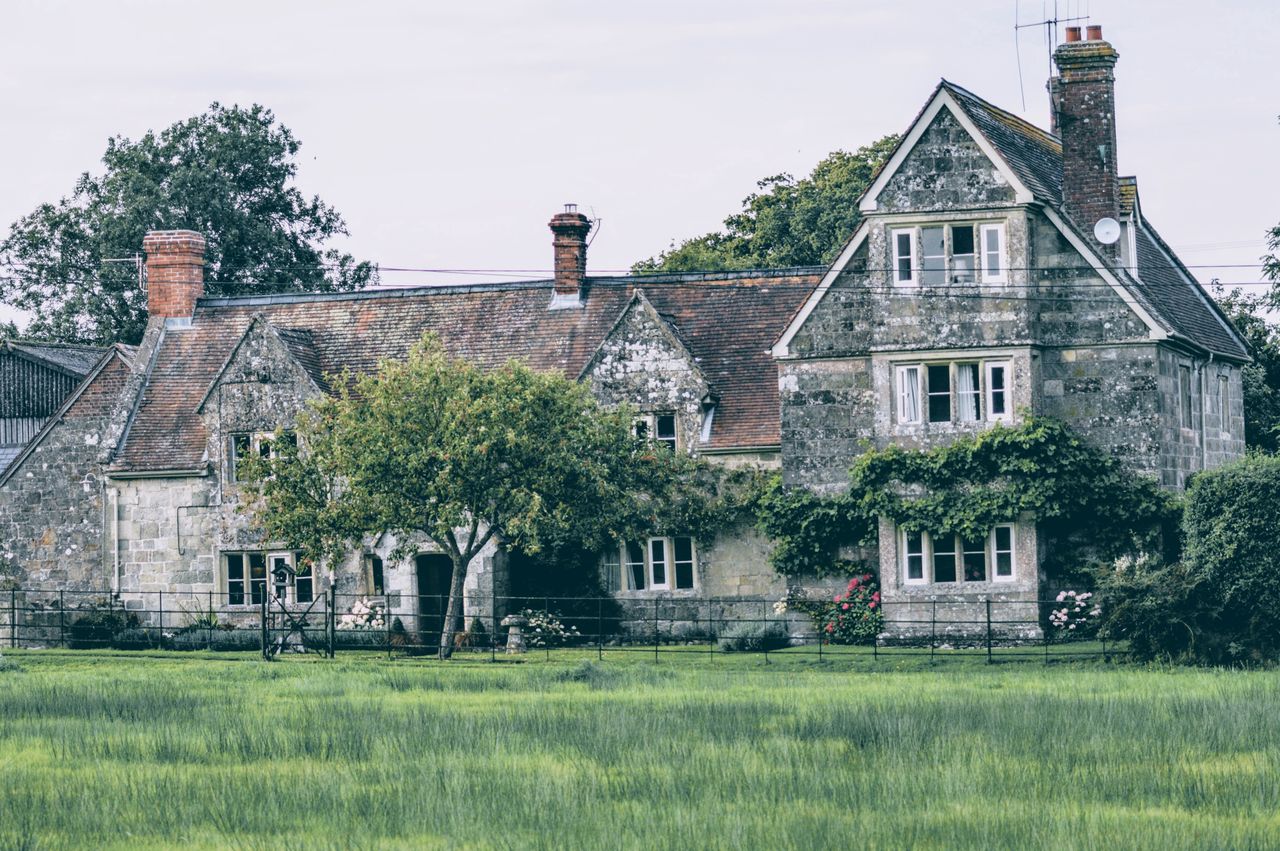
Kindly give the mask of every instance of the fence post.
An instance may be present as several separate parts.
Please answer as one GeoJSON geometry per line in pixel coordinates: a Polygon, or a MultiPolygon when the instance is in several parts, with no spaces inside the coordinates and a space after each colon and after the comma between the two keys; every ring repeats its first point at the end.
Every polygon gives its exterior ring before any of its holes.
{"type": "Polygon", "coordinates": [[[267,590],[264,582],[262,589],[262,593],[260,603],[261,627],[261,652],[264,660],[270,660],[269,651],[269,643],[267,619],[268,610],[267,601],[267,590]]]}
{"type": "Polygon", "coordinates": [[[987,597],[986,604],[986,640],[987,662],[989,665],[992,661],[992,631],[991,608],[991,599],[987,597]]]}
{"type": "Polygon", "coordinates": [[[208,591],[208,612],[209,616],[206,622],[207,630],[207,645],[206,649],[212,650],[214,630],[213,622],[214,620],[213,595],[213,591],[208,591]]]}
{"type": "Polygon", "coordinates": [[[164,628],[164,592],[162,590],[158,592],[159,596],[158,606],[159,608],[159,631],[163,636],[164,628]]]}
{"type": "Polygon", "coordinates": [[[603,661],[603,599],[601,596],[598,600],[598,613],[597,634],[598,656],[598,661],[603,661]]]}
{"type": "Polygon", "coordinates": [[[498,624],[496,616],[496,589],[491,599],[491,623],[490,640],[491,662],[496,662],[496,648],[498,624]]]}
{"type": "MultiPolygon", "coordinates": [[[[1044,648],[1044,662],[1046,665],[1049,661],[1049,650],[1052,636],[1051,629],[1043,629],[1042,634],[1042,640],[1044,648]]],[[[1047,623],[1047,619],[1044,616],[1042,611],[1038,611],[1038,615],[1041,623],[1047,623]]],[[[1038,610],[1045,604],[1041,603],[1038,606],[1038,610]]]]}
{"type": "Polygon", "coordinates": [[[659,601],[655,596],[654,601],[654,624],[653,628],[654,646],[654,661],[658,663],[659,643],[658,645],[659,633],[658,621],[659,607],[659,601]]]}
{"type": "Polygon", "coordinates": [[[64,594],[63,590],[59,590],[60,629],[60,647],[66,648],[65,623],[65,613],[64,594]]]}
{"type": "MultiPolygon", "coordinates": [[[[546,660],[550,661],[551,656],[550,651],[551,647],[551,643],[548,638],[544,638],[546,655],[546,660]]],[[[549,597],[544,599],[544,610],[546,613],[548,618],[550,618],[550,608],[549,597]]]]}
{"type": "Polygon", "coordinates": [[[712,602],[709,597],[706,601],[708,609],[708,641],[709,653],[714,661],[716,641],[714,635],[714,625],[712,607],[712,602]]]}
{"type": "Polygon", "coordinates": [[[17,648],[17,630],[16,607],[16,588],[11,589],[10,622],[10,647],[17,648]]]}
{"type": "Polygon", "coordinates": [[[762,644],[764,652],[764,661],[766,665],[770,664],[769,659],[769,640],[767,627],[768,625],[768,605],[767,601],[761,600],[762,607],[761,634],[763,638],[762,644]]]}
{"type": "MultiPolygon", "coordinates": [[[[330,581],[326,603],[326,633],[328,658],[332,659],[336,657],[336,638],[335,634],[336,624],[336,584],[330,581]]],[[[384,604],[384,625],[389,621],[384,604]]]]}
{"type": "Polygon", "coordinates": [[[932,663],[935,660],[936,648],[936,607],[937,602],[935,597],[931,602],[931,626],[930,657],[932,663]]]}

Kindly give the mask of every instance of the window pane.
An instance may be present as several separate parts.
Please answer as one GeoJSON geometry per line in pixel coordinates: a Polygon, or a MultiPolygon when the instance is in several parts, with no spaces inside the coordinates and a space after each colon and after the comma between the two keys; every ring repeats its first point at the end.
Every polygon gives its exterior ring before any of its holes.
{"type": "Polygon", "coordinates": [[[648,421],[644,419],[637,419],[634,424],[634,433],[636,437],[643,440],[649,437],[650,430],[648,421]]]}
{"type": "Polygon", "coordinates": [[[906,367],[899,370],[899,421],[907,423],[920,422],[920,390],[919,386],[920,372],[918,367],[906,367]]]}
{"type": "Polygon", "coordinates": [[[299,603],[312,603],[314,585],[312,568],[309,563],[300,563],[297,568],[297,573],[295,579],[295,601],[299,603]]]}
{"type": "Polygon", "coordinates": [[[665,445],[668,449],[675,450],[677,442],[676,431],[676,417],[671,414],[663,414],[656,417],[656,430],[655,439],[659,442],[665,445]]]}
{"type": "Polygon", "coordinates": [[[1008,526],[1000,526],[995,528],[995,543],[997,551],[1010,551],[1012,548],[1012,528],[1008,526]]]}
{"type": "Polygon", "coordinates": [[[952,283],[972,283],[975,279],[975,272],[974,229],[972,225],[956,226],[951,227],[952,245],[952,283]]]}
{"type": "Polygon", "coordinates": [[[1012,554],[1008,552],[997,552],[995,560],[996,564],[995,569],[996,576],[1003,577],[1010,577],[1013,575],[1012,566],[1012,554]]]}
{"type": "Polygon", "coordinates": [[[664,539],[651,539],[650,544],[650,561],[652,581],[652,586],[667,586],[666,544],[664,539]]]}
{"type": "Polygon", "coordinates": [[[976,540],[967,540],[963,542],[964,576],[965,581],[985,581],[987,576],[985,540],[980,538],[976,540]]]}
{"type": "Polygon", "coordinates": [[[980,399],[979,364],[960,364],[956,365],[957,377],[956,395],[957,405],[957,419],[970,422],[979,420],[980,399]]]}
{"type": "Polygon", "coordinates": [[[228,554],[226,558],[228,605],[242,605],[244,601],[244,565],[243,556],[239,554],[228,554]]]}
{"type": "Polygon", "coordinates": [[[939,285],[945,282],[945,252],[944,229],[941,227],[921,228],[922,258],[922,282],[926,284],[939,285]]]}
{"type": "Polygon", "coordinates": [[[907,580],[924,580],[923,536],[917,532],[907,532],[904,537],[905,541],[906,576],[907,580]]]}
{"type": "Polygon", "coordinates": [[[679,589],[692,589],[694,585],[694,570],[693,545],[691,537],[676,537],[671,540],[674,560],[675,587],[679,589]]]}
{"type": "Polygon", "coordinates": [[[1007,410],[1006,377],[1006,367],[1002,365],[992,365],[989,370],[989,417],[1000,417],[1006,414],[1007,410]]]}
{"type": "Polygon", "coordinates": [[[948,364],[928,366],[927,371],[929,418],[929,422],[946,422],[951,420],[950,391],[950,368],[948,364]]]}
{"type": "Polygon", "coordinates": [[[229,450],[230,454],[228,476],[229,480],[233,482],[238,481],[238,470],[242,460],[249,456],[251,449],[251,437],[247,432],[229,435],[229,450]]]}
{"type": "Polygon", "coordinates": [[[912,239],[914,234],[910,231],[900,231],[895,234],[895,258],[898,281],[912,281],[912,239]]]}
{"type": "Polygon", "coordinates": [[[647,586],[645,571],[644,551],[640,544],[635,542],[628,542],[626,548],[628,590],[644,590],[647,586]]]}
{"type": "Polygon", "coordinates": [[[1002,264],[1001,233],[999,226],[988,226],[983,229],[984,241],[984,274],[990,278],[998,278],[1003,276],[1002,264]]]}
{"type": "Polygon", "coordinates": [[[615,546],[605,550],[601,557],[601,572],[603,577],[605,590],[611,592],[619,590],[625,583],[623,575],[623,565],[619,548],[615,546]]]}
{"type": "Polygon", "coordinates": [[[376,596],[380,596],[384,594],[384,568],[382,559],[378,556],[374,555],[369,557],[370,575],[370,593],[376,596]]]}
{"type": "Polygon", "coordinates": [[[1192,396],[1191,373],[1190,366],[1180,366],[1179,371],[1180,395],[1181,425],[1185,428],[1191,428],[1193,423],[1192,416],[1192,396]]]}
{"type": "Polygon", "coordinates": [[[956,567],[957,561],[955,550],[955,536],[934,537],[933,569],[935,582],[955,582],[957,577],[956,567]]]}
{"type": "Polygon", "coordinates": [[[251,600],[252,604],[261,604],[265,598],[266,590],[266,556],[262,553],[248,553],[249,573],[251,600]]]}

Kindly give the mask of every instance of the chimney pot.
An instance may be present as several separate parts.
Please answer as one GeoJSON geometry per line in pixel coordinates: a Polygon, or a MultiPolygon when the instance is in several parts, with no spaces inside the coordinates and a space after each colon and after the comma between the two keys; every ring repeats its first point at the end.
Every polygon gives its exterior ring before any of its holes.
{"type": "Polygon", "coordinates": [[[1092,41],[1099,41],[1103,39],[1101,25],[1089,25],[1087,28],[1087,40],[1092,41]]]}
{"type": "Polygon", "coordinates": [[[548,224],[553,233],[554,265],[554,290],[552,308],[575,307],[582,305],[585,281],[587,237],[592,228],[592,221],[577,211],[577,204],[566,204],[564,212],[554,215],[548,224]]]}
{"type": "Polygon", "coordinates": [[[1066,42],[1077,42],[1081,40],[1081,28],[1078,26],[1070,26],[1066,28],[1066,42]]]}
{"type": "Polygon", "coordinates": [[[148,231],[143,240],[143,248],[146,258],[146,269],[148,312],[150,318],[175,318],[190,319],[193,315],[196,302],[203,294],[203,271],[206,240],[200,233],[189,230],[148,231]]]}

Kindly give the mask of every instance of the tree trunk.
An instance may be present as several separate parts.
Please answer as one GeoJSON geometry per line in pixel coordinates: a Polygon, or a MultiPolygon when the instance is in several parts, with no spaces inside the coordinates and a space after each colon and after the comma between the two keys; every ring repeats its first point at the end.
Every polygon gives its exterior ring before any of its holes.
{"type": "Polygon", "coordinates": [[[462,560],[460,556],[454,556],[449,596],[442,630],[438,654],[440,659],[445,660],[450,658],[454,649],[453,645],[457,622],[462,613],[463,595],[463,589],[468,563],[462,560]]]}

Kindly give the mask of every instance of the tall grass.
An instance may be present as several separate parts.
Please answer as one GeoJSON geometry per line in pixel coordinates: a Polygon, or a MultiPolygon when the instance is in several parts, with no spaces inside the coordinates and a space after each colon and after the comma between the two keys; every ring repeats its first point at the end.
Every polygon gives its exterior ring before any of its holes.
{"type": "Polygon", "coordinates": [[[1089,667],[1041,667],[892,672],[664,664],[470,667],[356,662],[305,664],[19,655],[19,670],[0,671],[0,847],[150,847],[839,848],[1272,848],[1280,841],[1280,674],[1089,667]]]}

